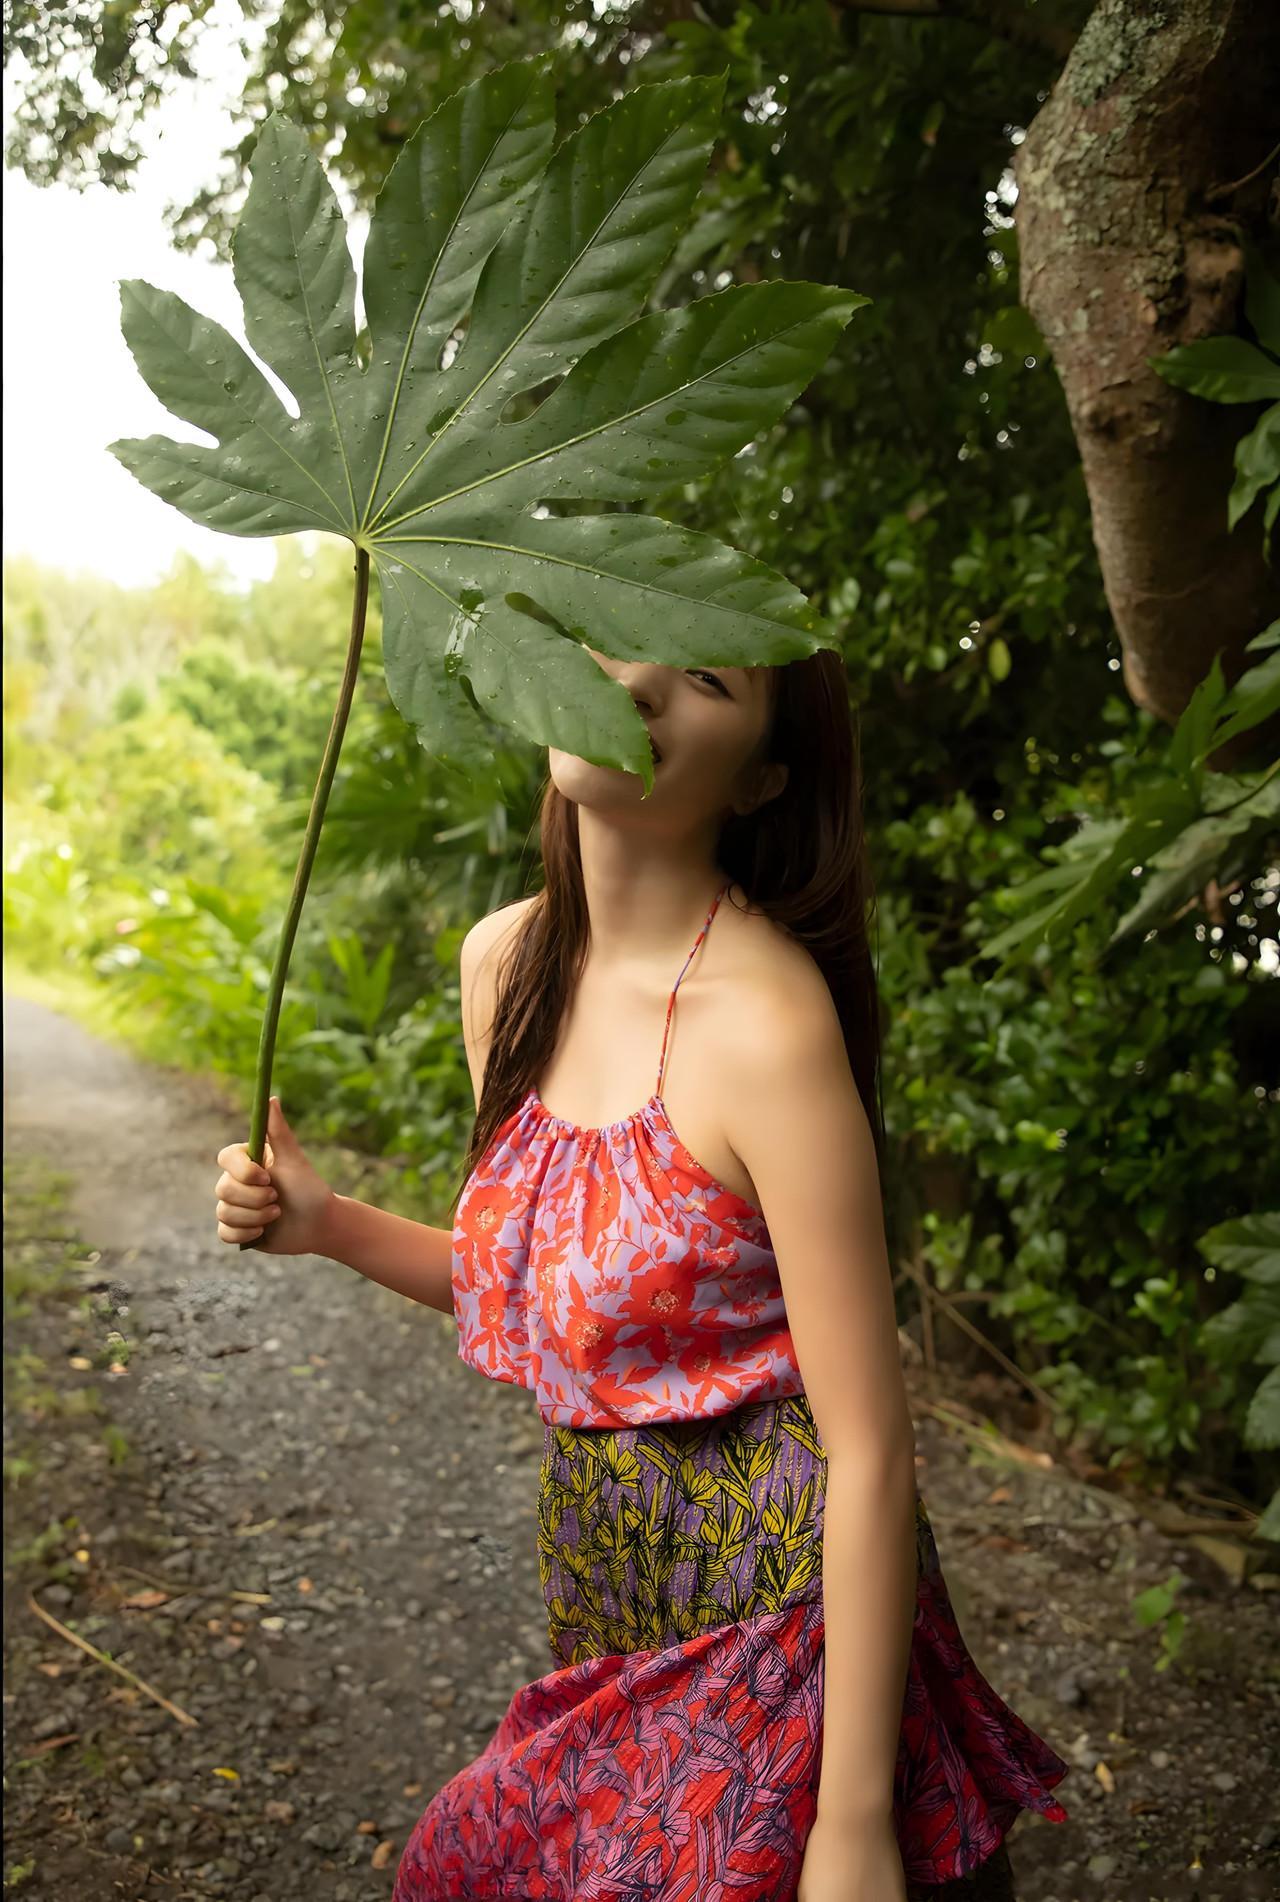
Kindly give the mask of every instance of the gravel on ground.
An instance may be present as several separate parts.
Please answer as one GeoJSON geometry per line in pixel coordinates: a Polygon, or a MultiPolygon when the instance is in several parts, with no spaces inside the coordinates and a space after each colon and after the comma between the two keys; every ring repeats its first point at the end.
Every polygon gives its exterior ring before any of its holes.
{"type": "MultiPolygon", "coordinates": [[[[517,1687],[550,1668],[535,1554],[535,1493],[543,1430],[529,1394],[478,1377],[458,1360],[452,1324],[327,1260],[275,1258],[218,1241],[213,1210],[217,1149],[244,1134],[223,1088],[180,1071],[149,1068],[44,1006],[6,995],[5,1889],[29,1902],[387,1902],[404,1838],[430,1795],[483,1746],[517,1687]]],[[[1258,1902],[1280,1894],[1278,1579],[1226,1533],[1170,1539],[1144,1516],[1141,1501],[1080,1478],[1036,1431],[1013,1383],[976,1372],[941,1385],[907,1354],[922,1485],[963,1634],[996,1690],[1073,1765],[1058,1793],[1071,1814],[1065,1825],[1023,1815],[1009,1839],[1022,1902],[1258,1902]],[[1133,1601],[1168,1586],[1167,1613],[1143,1624],[1133,1601]]]]}

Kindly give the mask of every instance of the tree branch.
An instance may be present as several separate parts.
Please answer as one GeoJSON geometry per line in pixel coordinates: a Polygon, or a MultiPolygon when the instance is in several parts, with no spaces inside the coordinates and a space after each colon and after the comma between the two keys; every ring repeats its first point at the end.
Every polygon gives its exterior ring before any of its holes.
{"type": "Polygon", "coordinates": [[[836,6],[855,12],[906,17],[957,20],[985,29],[992,35],[1041,52],[1049,52],[1065,61],[1078,37],[1073,30],[1031,17],[1015,4],[1011,5],[1005,0],[833,0],[836,6]]]}

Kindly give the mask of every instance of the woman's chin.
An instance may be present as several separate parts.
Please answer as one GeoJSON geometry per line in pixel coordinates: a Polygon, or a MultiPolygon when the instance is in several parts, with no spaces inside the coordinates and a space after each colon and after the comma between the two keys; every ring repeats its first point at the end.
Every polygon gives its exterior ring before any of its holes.
{"type": "Polygon", "coordinates": [[[548,757],[552,781],[563,796],[587,807],[605,807],[635,804],[645,793],[644,780],[638,772],[600,765],[552,747],[548,757]]]}

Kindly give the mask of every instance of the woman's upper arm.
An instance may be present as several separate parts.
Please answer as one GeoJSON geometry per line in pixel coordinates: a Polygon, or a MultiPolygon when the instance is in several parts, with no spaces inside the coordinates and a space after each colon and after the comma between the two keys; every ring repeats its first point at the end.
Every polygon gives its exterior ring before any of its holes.
{"type": "Polygon", "coordinates": [[[534,900],[533,896],[515,902],[479,919],[467,932],[461,944],[459,969],[463,1039],[477,1108],[480,1100],[498,998],[497,984],[502,951],[513,931],[520,924],[534,900]]]}
{"type": "Polygon", "coordinates": [[[808,957],[762,983],[755,1008],[745,1016],[726,1061],[727,1135],[756,1188],[778,1262],[780,1282],[801,1377],[827,1454],[879,1460],[907,1455],[914,1437],[901,1365],[891,1273],[884,1230],[881,1187],[871,1127],[853,1077],[834,1001],[819,968],[808,957]]]}

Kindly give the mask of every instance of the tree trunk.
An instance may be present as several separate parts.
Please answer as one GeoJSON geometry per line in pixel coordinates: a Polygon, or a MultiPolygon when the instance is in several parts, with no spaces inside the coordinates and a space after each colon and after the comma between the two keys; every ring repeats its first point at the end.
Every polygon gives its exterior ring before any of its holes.
{"type": "MultiPolygon", "coordinates": [[[[1104,585],[1123,652],[1125,682],[1135,702],[1174,723],[1219,649],[1228,681],[1244,670],[1243,644],[1280,613],[1280,582],[1263,560],[1260,501],[1231,533],[1225,517],[1236,441],[1257,421],[1262,405],[1217,405],[1168,386],[1145,361],[1180,343],[1237,331],[1243,288],[1242,237],[1262,237],[1274,202],[1280,78],[1280,7],[1267,0],[1100,0],[1015,159],[1021,293],[1053,352],[1082,459],[1104,585]]],[[[1238,762],[1259,740],[1245,734],[1232,755],[1238,762]]]]}

